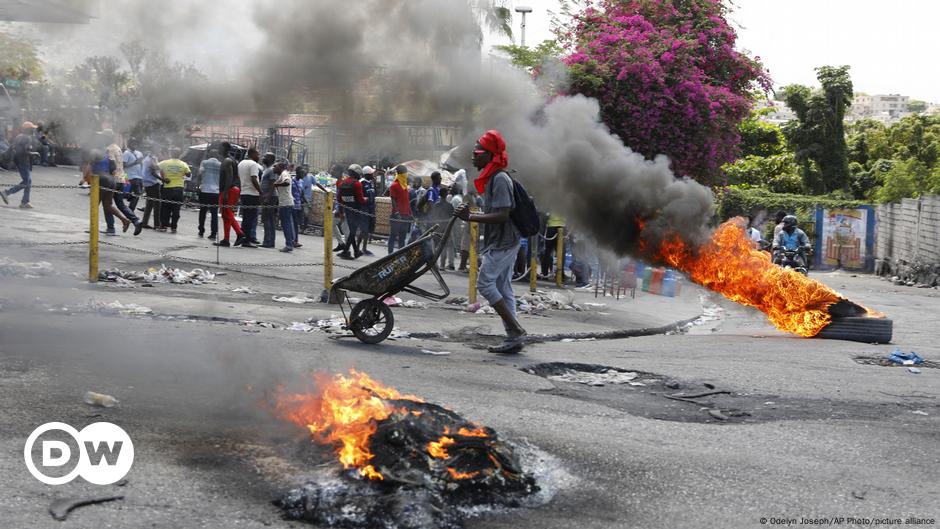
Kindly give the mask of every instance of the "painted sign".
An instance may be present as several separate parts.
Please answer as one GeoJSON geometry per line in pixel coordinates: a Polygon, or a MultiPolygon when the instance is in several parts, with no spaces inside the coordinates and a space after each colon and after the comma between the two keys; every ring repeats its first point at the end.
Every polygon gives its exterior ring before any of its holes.
{"type": "Polygon", "coordinates": [[[875,216],[871,205],[857,208],[849,208],[817,209],[816,242],[816,267],[822,269],[838,269],[871,271],[873,263],[874,229],[875,216]]]}

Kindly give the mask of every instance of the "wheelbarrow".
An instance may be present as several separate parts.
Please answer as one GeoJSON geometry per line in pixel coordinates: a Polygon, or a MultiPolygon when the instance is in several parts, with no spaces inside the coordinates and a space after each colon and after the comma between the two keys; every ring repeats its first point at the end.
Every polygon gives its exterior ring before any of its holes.
{"type": "Polygon", "coordinates": [[[427,230],[416,240],[399,250],[381,259],[358,269],[348,276],[339,279],[332,285],[331,299],[340,299],[340,307],[346,322],[345,328],[351,331],[362,343],[377,344],[388,338],[393,329],[394,321],[393,312],[385,300],[401,292],[407,292],[434,301],[441,301],[449,296],[450,291],[439,270],[437,264],[457,218],[452,217],[442,235],[437,233],[438,224],[427,230]],[[428,271],[436,278],[442,293],[430,292],[411,284],[428,271]],[[352,306],[348,296],[349,291],[366,294],[372,296],[352,306]],[[351,309],[347,318],[343,302],[351,309]]]}

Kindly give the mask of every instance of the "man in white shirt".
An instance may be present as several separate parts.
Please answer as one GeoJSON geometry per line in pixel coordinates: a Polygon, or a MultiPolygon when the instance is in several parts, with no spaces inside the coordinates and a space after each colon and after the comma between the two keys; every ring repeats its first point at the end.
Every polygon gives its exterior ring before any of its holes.
{"type": "Polygon", "coordinates": [[[241,226],[246,240],[252,244],[260,244],[256,237],[258,215],[259,211],[261,187],[259,178],[263,168],[259,162],[260,156],[258,150],[252,146],[248,151],[245,159],[239,163],[237,169],[241,191],[241,205],[242,221],[241,226]]]}
{"type": "Polygon", "coordinates": [[[287,169],[287,164],[283,161],[277,161],[273,167],[273,172],[279,176],[273,184],[278,198],[278,214],[281,222],[285,240],[285,247],[279,251],[288,253],[293,251],[296,238],[293,217],[293,211],[292,178],[290,173],[287,169]]]}
{"type": "Polygon", "coordinates": [[[134,138],[130,138],[127,143],[127,148],[122,155],[123,163],[130,189],[124,196],[127,201],[128,207],[131,211],[136,211],[139,200],[144,191],[143,180],[143,166],[144,156],[138,149],[138,141],[134,138]]]}

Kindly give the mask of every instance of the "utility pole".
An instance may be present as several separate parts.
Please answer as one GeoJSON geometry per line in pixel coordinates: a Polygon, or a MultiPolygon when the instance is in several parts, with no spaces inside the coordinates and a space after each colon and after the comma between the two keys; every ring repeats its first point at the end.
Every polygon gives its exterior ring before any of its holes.
{"type": "Polygon", "coordinates": [[[517,6],[514,11],[521,14],[521,36],[520,43],[522,47],[526,47],[525,40],[526,18],[527,14],[532,12],[534,10],[528,6],[518,6],[517,6]]]}

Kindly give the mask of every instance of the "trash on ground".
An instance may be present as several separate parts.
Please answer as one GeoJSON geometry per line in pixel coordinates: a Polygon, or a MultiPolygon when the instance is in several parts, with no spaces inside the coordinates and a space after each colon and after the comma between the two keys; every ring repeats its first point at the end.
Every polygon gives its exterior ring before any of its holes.
{"type": "Polygon", "coordinates": [[[53,518],[59,521],[63,521],[67,519],[69,513],[73,510],[80,507],[125,499],[122,494],[117,496],[107,496],[92,498],[67,498],[55,500],[48,509],[53,518]]]}
{"type": "Polygon", "coordinates": [[[310,297],[305,296],[292,296],[290,297],[272,296],[273,301],[285,303],[298,304],[315,303],[318,301],[310,297]]]}
{"type": "Polygon", "coordinates": [[[319,329],[329,333],[344,333],[348,332],[344,328],[346,322],[344,318],[333,315],[328,319],[315,320],[311,319],[308,323],[312,323],[319,329]]]}
{"type": "Polygon", "coordinates": [[[445,351],[434,351],[425,349],[421,349],[421,352],[424,354],[439,356],[449,355],[452,353],[445,351]]]}
{"type": "Polygon", "coordinates": [[[395,307],[400,305],[404,302],[402,299],[395,296],[391,296],[384,299],[383,302],[387,305],[391,307],[395,307]]]}
{"type": "Polygon", "coordinates": [[[926,416],[930,415],[928,413],[922,410],[913,410],[911,413],[918,415],[926,416]]]}
{"type": "Polygon", "coordinates": [[[914,367],[908,367],[908,371],[913,374],[919,374],[921,373],[921,369],[914,367]]]}
{"type": "Polygon", "coordinates": [[[254,290],[249,287],[239,287],[231,291],[234,293],[253,294],[257,294],[257,291],[254,290]]]}
{"type": "Polygon", "coordinates": [[[317,328],[307,323],[298,322],[294,322],[284,330],[302,332],[311,332],[317,328]]]}
{"type": "Polygon", "coordinates": [[[896,348],[886,359],[894,363],[904,365],[918,365],[923,363],[924,359],[915,352],[902,352],[900,348],[896,348]]]}
{"type": "Polygon", "coordinates": [[[118,301],[104,302],[93,299],[79,307],[83,309],[105,313],[129,315],[146,315],[153,314],[153,310],[148,307],[135,304],[123,304],[118,301]]]}
{"type": "Polygon", "coordinates": [[[268,322],[257,320],[245,320],[241,322],[241,325],[248,327],[258,327],[270,329],[277,329],[282,327],[272,322],[268,322]]]}
{"type": "Polygon", "coordinates": [[[639,376],[637,372],[625,372],[609,369],[601,373],[597,373],[568,369],[564,373],[548,376],[548,379],[565,382],[577,383],[586,385],[599,387],[609,384],[628,384],[639,376]]]}
{"type": "MultiPolygon", "coordinates": [[[[530,293],[516,298],[517,311],[525,313],[539,313],[548,310],[558,310],[581,311],[585,310],[582,306],[574,303],[574,295],[569,291],[549,291],[537,290],[534,294],[530,293]]],[[[605,306],[601,304],[594,305],[605,306]]]]}
{"type": "Polygon", "coordinates": [[[18,262],[6,257],[0,258],[0,276],[16,276],[29,279],[33,279],[54,273],[53,267],[51,263],[43,261],[35,262],[18,262]]]}
{"type": "Polygon", "coordinates": [[[477,302],[472,304],[467,307],[467,312],[478,314],[496,314],[496,311],[490,306],[477,302]]]}
{"type": "Polygon", "coordinates": [[[83,397],[83,401],[87,404],[94,406],[106,408],[111,408],[116,406],[120,403],[115,397],[105,394],[89,391],[87,391],[83,397]]]}
{"type": "Polygon", "coordinates": [[[428,303],[414,300],[406,300],[400,304],[401,307],[408,308],[415,308],[424,310],[428,307],[428,303]]]}
{"type": "Polygon", "coordinates": [[[573,338],[565,338],[561,340],[561,342],[566,343],[579,342],[583,342],[596,341],[596,338],[591,337],[593,338],[581,338],[577,339],[573,338]]]}
{"type": "Polygon", "coordinates": [[[401,330],[397,328],[394,328],[389,336],[390,339],[411,339],[411,333],[407,331],[401,330]]]}
{"type": "Polygon", "coordinates": [[[216,274],[199,268],[188,271],[162,265],[160,269],[151,267],[146,272],[126,271],[116,268],[99,272],[99,281],[112,282],[118,282],[119,278],[130,282],[186,284],[199,285],[211,283],[215,283],[216,274]]]}

